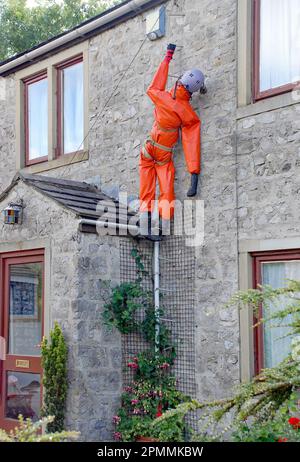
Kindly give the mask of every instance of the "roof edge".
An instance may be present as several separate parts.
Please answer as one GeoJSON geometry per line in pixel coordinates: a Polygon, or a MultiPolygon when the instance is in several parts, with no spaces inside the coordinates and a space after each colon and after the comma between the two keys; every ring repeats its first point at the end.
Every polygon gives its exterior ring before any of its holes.
{"type": "Polygon", "coordinates": [[[151,8],[167,2],[167,0],[125,0],[122,3],[103,12],[98,15],[87,20],[74,27],[74,28],[63,33],[37,45],[31,49],[18,54],[0,63],[0,76],[5,77],[12,73],[29,66],[36,62],[41,60],[45,57],[50,56],[57,53],[63,49],[71,47],[71,46],[84,41],[93,36],[101,33],[113,27],[134,17],[151,8]]]}

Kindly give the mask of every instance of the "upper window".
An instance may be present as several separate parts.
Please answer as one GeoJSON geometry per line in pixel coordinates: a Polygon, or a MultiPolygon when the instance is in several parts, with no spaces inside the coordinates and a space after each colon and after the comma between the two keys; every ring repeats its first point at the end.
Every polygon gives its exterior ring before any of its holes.
{"type": "MultiPolygon", "coordinates": [[[[286,326],[292,321],[290,315],[279,323],[279,321],[268,321],[255,329],[255,355],[256,373],[259,373],[261,369],[275,366],[288,356],[291,349],[291,336],[289,336],[290,328],[286,326]]],[[[284,252],[270,252],[253,254],[254,262],[254,284],[256,288],[261,285],[268,285],[274,288],[281,288],[285,286],[289,280],[300,280],[300,251],[286,251],[284,252]]],[[[287,304],[291,304],[291,299],[282,296],[280,303],[268,304],[268,307],[264,306],[260,306],[259,318],[267,318],[272,314],[280,309],[283,309],[287,304]]]]}
{"type": "Polygon", "coordinates": [[[24,126],[25,164],[27,166],[49,160],[49,153],[53,160],[51,152],[55,153],[55,157],[77,153],[83,151],[84,129],[84,96],[83,73],[83,59],[81,55],[54,66],[55,73],[40,72],[32,77],[23,79],[24,89],[24,107],[25,111],[24,126]],[[49,139],[50,127],[57,127],[55,132],[49,139]],[[56,86],[52,79],[56,73],[56,86]],[[55,102],[49,108],[48,101],[55,102]]]}
{"type": "Polygon", "coordinates": [[[256,100],[277,94],[283,93],[292,90],[300,80],[300,0],[254,0],[254,99],[256,100]]]}
{"type": "Polygon", "coordinates": [[[48,152],[48,82],[46,73],[42,73],[24,81],[25,97],[25,144],[26,164],[29,165],[47,160],[48,152]]]}
{"type": "Polygon", "coordinates": [[[83,111],[83,63],[81,57],[63,63],[57,66],[58,86],[57,96],[58,98],[57,104],[58,112],[58,132],[57,155],[72,153],[83,149],[84,118],[83,111]]]}

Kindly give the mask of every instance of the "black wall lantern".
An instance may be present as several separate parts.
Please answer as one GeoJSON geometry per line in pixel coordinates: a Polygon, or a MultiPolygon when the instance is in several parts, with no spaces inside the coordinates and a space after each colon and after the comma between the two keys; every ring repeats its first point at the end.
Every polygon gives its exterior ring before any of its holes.
{"type": "Polygon", "coordinates": [[[22,201],[21,203],[9,203],[9,205],[5,208],[3,212],[4,216],[4,223],[7,224],[11,224],[13,225],[22,223],[23,207],[22,201]]]}

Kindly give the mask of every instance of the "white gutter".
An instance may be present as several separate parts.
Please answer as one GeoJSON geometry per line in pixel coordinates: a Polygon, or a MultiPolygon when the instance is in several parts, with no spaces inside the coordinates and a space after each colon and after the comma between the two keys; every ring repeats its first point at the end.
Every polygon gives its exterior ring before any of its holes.
{"type": "Polygon", "coordinates": [[[149,0],[133,0],[127,4],[122,6],[111,12],[106,14],[101,17],[70,32],[48,43],[13,60],[1,66],[0,67],[0,74],[4,73],[27,62],[35,59],[77,38],[84,36],[90,32],[115,20],[122,16],[137,10],[149,2],[149,0]]]}
{"type": "Polygon", "coordinates": [[[105,228],[114,229],[126,230],[132,233],[134,233],[135,236],[140,233],[140,229],[138,226],[134,225],[129,225],[120,223],[106,222],[99,220],[84,219],[80,219],[79,222],[80,225],[85,225],[102,226],[105,228]]]}

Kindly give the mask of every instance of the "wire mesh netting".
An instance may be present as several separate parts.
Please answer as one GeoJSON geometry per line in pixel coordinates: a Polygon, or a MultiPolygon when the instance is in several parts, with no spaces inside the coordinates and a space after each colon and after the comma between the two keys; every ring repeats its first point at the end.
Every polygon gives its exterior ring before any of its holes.
{"type": "MultiPolygon", "coordinates": [[[[161,301],[165,314],[162,320],[170,330],[177,350],[177,358],[173,367],[173,372],[178,381],[178,389],[192,397],[196,397],[195,360],[195,322],[194,318],[195,300],[195,255],[193,247],[186,247],[184,238],[175,236],[169,236],[160,243],[160,279],[161,301]]],[[[125,239],[120,242],[120,274],[121,282],[134,281],[137,277],[137,269],[135,261],[131,255],[132,248],[136,248],[141,256],[146,272],[143,283],[145,289],[153,291],[152,269],[153,245],[150,241],[138,241],[134,244],[130,239],[125,239]]],[[[147,346],[140,335],[133,333],[123,336],[122,348],[124,371],[123,379],[125,384],[129,384],[133,377],[132,372],[126,365],[136,353],[146,350],[147,346]]]]}

